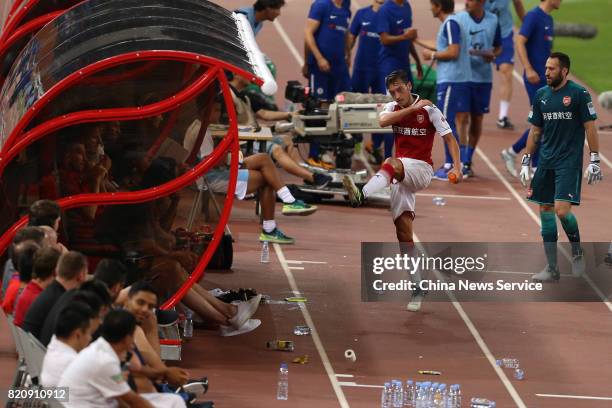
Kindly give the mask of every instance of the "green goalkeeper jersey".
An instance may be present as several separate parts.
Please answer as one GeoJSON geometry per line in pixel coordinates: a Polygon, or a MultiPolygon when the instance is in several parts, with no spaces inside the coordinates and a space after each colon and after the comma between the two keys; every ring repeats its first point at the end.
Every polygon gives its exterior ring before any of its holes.
{"type": "Polygon", "coordinates": [[[537,90],[528,120],[532,124],[543,129],[540,141],[540,155],[538,167],[545,169],[576,168],[582,168],[585,133],[584,123],[598,118],[590,95],[586,89],[570,80],[564,86],[555,91],[549,85],[537,90]]]}

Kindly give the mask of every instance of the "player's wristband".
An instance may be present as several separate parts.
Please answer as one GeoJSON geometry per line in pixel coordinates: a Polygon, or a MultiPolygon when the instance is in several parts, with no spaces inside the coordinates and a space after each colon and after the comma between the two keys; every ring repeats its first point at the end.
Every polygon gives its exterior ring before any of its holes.
{"type": "Polygon", "coordinates": [[[600,163],[600,159],[599,154],[598,152],[590,152],[590,162],[593,163],[598,164],[600,163]]]}
{"type": "Polygon", "coordinates": [[[522,158],[522,166],[529,166],[531,162],[531,154],[524,154],[522,158]]]}

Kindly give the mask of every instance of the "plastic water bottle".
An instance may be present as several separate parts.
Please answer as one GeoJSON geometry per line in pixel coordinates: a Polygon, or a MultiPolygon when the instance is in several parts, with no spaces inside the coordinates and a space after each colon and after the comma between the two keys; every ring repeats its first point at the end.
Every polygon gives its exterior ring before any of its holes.
{"type": "Polygon", "coordinates": [[[392,388],[390,383],[386,382],[382,391],[381,398],[381,408],[391,408],[392,388]]]}
{"type": "Polygon", "coordinates": [[[270,254],[269,253],[269,243],[268,241],[264,241],[262,245],[261,256],[261,263],[269,263],[270,259],[269,258],[270,254]]]}
{"type": "Polygon", "coordinates": [[[502,358],[501,361],[501,365],[505,368],[509,368],[514,369],[519,368],[520,364],[519,360],[518,359],[510,358],[502,358]]]}
{"type": "Polygon", "coordinates": [[[415,408],[427,408],[425,407],[424,406],[424,390],[423,385],[421,382],[417,382],[416,385],[416,389],[415,394],[416,392],[415,399],[415,405],[414,403],[415,408]]]}
{"type": "Polygon", "coordinates": [[[452,385],[451,385],[447,395],[446,396],[445,408],[457,408],[457,385],[456,384],[452,385]]]}
{"type": "Polygon", "coordinates": [[[402,408],[403,406],[403,389],[402,382],[399,380],[393,380],[393,397],[392,404],[393,408],[402,408]]]}
{"type": "Polygon", "coordinates": [[[277,394],[277,400],[288,400],[288,367],[286,363],[281,363],[279,371],[278,381],[277,394]]]}
{"type": "Polygon", "coordinates": [[[516,368],[514,371],[514,378],[519,381],[524,379],[525,374],[523,370],[519,368],[516,368]]]}
{"type": "Polygon", "coordinates": [[[434,204],[437,206],[445,206],[446,202],[444,198],[442,197],[434,197],[432,200],[433,204],[434,204]]]}
{"type": "Polygon", "coordinates": [[[185,314],[185,318],[183,330],[183,337],[186,338],[192,338],[193,336],[193,311],[187,308],[186,309],[185,314]]]}
{"type": "Polygon", "coordinates": [[[461,408],[462,400],[462,395],[461,388],[459,384],[456,384],[456,408],[461,408]]]}
{"type": "Polygon", "coordinates": [[[487,399],[485,398],[472,398],[471,401],[470,408],[495,408],[496,406],[495,402],[487,399]]]}
{"type": "Polygon", "coordinates": [[[438,388],[434,394],[434,407],[437,408],[445,408],[446,400],[446,384],[439,384],[438,388]]]}
{"type": "Polygon", "coordinates": [[[406,407],[411,408],[415,408],[416,398],[416,389],[413,381],[411,380],[407,380],[404,395],[403,406],[406,407]]]}

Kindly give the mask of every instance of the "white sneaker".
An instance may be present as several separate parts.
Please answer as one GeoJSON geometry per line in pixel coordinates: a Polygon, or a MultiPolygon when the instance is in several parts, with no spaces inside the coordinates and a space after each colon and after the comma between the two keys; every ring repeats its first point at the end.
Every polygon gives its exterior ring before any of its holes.
{"type": "Polygon", "coordinates": [[[500,154],[503,161],[508,172],[514,177],[518,177],[518,173],[516,169],[515,162],[516,157],[517,155],[509,149],[503,149],[500,154]]]}
{"type": "Polygon", "coordinates": [[[413,293],[410,301],[407,306],[407,310],[413,312],[418,312],[421,308],[424,295],[421,291],[415,291],[417,292],[413,293]]]}
{"type": "Polygon", "coordinates": [[[249,319],[239,328],[237,329],[232,326],[220,326],[219,334],[224,337],[234,336],[242,334],[247,333],[254,330],[261,325],[261,320],[257,319],[249,319]]]}
{"type": "Polygon", "coordinates": [[[229,321],[234,329],[240,329],[250,318],[256,311],[258,307],[261,300],[262,295],[260,294],[256,296],[245,302],[242,302],[237,305],[237,311],[236,315],[229,320],[229,321]]]}
{"type": "Polygon", "coordinates": [[[552,269],[548,264],[542,271],[532,276],[532,280],[539,282],[558,282],[560,278],[559,268],[552,269]]]}
{"type": "Polygon", "coordinates": [[[580,277],[584,275],[586,268],[586,263],[584,257],[582,249],[581,251],[572,257],[572,272],[573,276],[578,277],[580,277]]]}

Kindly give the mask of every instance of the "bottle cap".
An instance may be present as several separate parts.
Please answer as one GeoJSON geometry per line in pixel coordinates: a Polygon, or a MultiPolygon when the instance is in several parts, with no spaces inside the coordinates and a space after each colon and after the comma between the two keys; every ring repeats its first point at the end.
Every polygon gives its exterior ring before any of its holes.
{"type": "Polygon", "coordinates": [[[288,367],[287,363],[283,363],[285,362],[281,363],[281,368],[288,368],[288,367]]]}

